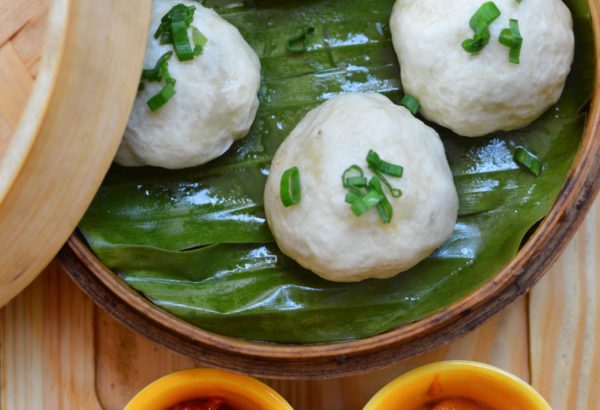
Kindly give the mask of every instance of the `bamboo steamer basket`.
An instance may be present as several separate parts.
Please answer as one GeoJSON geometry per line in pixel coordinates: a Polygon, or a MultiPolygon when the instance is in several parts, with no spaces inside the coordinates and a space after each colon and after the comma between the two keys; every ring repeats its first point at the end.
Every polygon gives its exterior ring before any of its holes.
{"type": "Polygon", "coordinates": [[[0,306],[5,304],[25,287],[54,256],[76,226],[92,199],[112,161],[122,135],[135,96],[143,58],[151,5],[151,0],[0,0],[0,142],[0,251],[3,259],[0,268],[0,306]]]}
{"type": "MultiPolygon", "coordinates": [[[[600,87],[596,81],[592,104],[580,148],[565,184],[550,212],[509,264],[491,280],[473,293],[442,310],[417,322],[405,325],[384,334],[353,342],[313,345],[284,345],[257,343],[226,337],[197,328],[159,309],[120,280],[118,276],[102,265],[78,233],[73,234],[58,256],[69,273],[97,303],[129,327],[153,340],[206,365],[264,377],[286,379],[311,378],[315,379],[354,374],[385,367],[397,361],[426,352],[474,329],[531,288],[556,259],[582,221],[600,188],[600,161],[596,160],[600,155],[600,87]]],[[[104,118],[111,116],[115,132],[122,129],[133,100],[134,89],[137,85],[139,70],[121,83],[128,93],[119,110],[111,108],[104,118]]],[[[600,4],[598,0],[589,0],[595,33],[596,55],[600,55],[600,4]]],[[[144,47],[143,34],[136,39],[132,38],[128,52],[139,59],[144,47]]],[[[86,205],[99,183],[99,177],[89,186],[76,198],[86,205]]],[[[107,165],[117,143],[104,151],[107,165]]],[[[132,3],[127,2],[128,6],[123,8],[122,13],[128,13],[132,3]]],[[[141,6],[147,7],[149,1],[136,0],[141,6]]],[[[145,11],[132,17],[141,20],[141,13],[147,19],[145,11]]],[[[596,66],[596,79],[600,78],[600,69],[596,66]]],[[[119,7],[119,1],[113,0],[113,7],[119,7]]],[[[136,21],[141,27],[148,22],[136,21]]],[[[135,59],[136,71],[141,67],[135,59]]]]}

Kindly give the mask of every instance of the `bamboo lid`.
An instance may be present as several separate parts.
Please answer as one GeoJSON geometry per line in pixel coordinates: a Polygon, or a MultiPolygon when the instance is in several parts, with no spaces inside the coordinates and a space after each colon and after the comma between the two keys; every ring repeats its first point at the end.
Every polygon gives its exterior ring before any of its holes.
{"type": "Polygon", "coordinates": [[[91,201],[111,163],[124,130],[135,96],[144,53],[152,0],[0,0],[0,142],[0,252],[2,259],[0,270],[0,306],[5,304],[31,282],[58,251],[74,229],[91,201]]]}

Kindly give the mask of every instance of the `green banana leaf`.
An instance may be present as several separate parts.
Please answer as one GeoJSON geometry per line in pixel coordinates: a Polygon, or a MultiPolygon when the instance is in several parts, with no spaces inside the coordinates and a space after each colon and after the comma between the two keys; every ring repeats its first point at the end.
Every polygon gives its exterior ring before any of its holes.
{"type": "Polygon", "coordinates": [[[240,338],[281,343],[311,343],[340,341],[369,337],[422,318],[456,301],[490,279],[514,256],[529,229],[547,214],[564,182],[580,142],[593,81],[594,50],[589,11],[585,0],[567,0],[574,16],[577,44],[576,61],[561,101],[534,124],[522,130],[476,139],[461,138],[440,128],[460,197],[460,215],[453,237],[433,255],[413,269],[388,280],[371,280],[353,284],[327,283],[283,255],[275,245],[265,220],[262,197],[271,157],[284,138],[310,109],[338,93],[377,91],[398,102],[402,95],[397,62],[387,26],[394,0],[313,0],[305,1],[256,0],[239,7],[217,9],[236,26],[261,57],[263,73],[259,112],[249,136],[235,144],[227,154],[205,166],[177,171],[154,168],[125,168],[114,165],[79,227],[100,259],[130,284],[158,306],[203,329],[240,338]],[[512,161],[515,146],[523,145],[544,159],[545,171],[536,178],[512,161]],[[290,53],[286,48],[287,39],[307,27],[315,27],[306,53],[290,53]]]}

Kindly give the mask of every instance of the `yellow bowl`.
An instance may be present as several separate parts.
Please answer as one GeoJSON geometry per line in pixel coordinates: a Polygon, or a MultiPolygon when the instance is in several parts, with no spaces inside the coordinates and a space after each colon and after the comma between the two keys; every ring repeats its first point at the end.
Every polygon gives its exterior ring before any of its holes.
{"type": "Polygon", "coordinates": [[[403,375],[388,384],[374,396],[364,408],[364,410],[416,410],[429,403],[433,403],[445,398],[463,398],[472,400],[497,410],[551,410],[550,406],[537,391],[524,381],[495,367],[480,363],[465,361],[447,361],[435,363],[418,368],[403,375]]]}
{"type": "Polygon", "coordinates": [[[293,410],[289,403],[276,392],[268,386],[251,377],[210,369],[192,369],[171,374],[156,381],[149,385],[136,395],[125,408],[125,410],[166,410],[179,403],[191,400],[213,397],[219,397],[224,399],[228,405],[237,410],[293,410]]]}

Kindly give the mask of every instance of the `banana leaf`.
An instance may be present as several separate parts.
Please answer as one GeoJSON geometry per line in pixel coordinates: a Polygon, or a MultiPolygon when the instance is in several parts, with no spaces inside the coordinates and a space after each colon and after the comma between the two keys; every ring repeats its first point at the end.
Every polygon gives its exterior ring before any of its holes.
{"type": "Polygon", "coordinates": [[[444,129],[440,129],[460,197],[460,214],[453,237],[424,262],[392,279],[346,284],[328,282],[305,270],[280,252],[273,240],[265,220],[262,196],[272,154],[307,111],[340,92],[381,92],[397,103],[402,96],[398,65],[387,24],[394,0],[320,0],[300,1],[254,0],[238,7],[218,7],[223,16],[235,25],[261,57],[263,78],[258,115],[249,135],[235,144],[226,155],[204,166],[176,171],[153,168],[126,168],[113,166],[79,227],[100,260],[156,305],[201,328],[239,338],[282,343],[318,343],[366,338],[420,319],[456,301],[492,278],[515,254],[530,228],[547,214],[565,180],[579,145],[593,82],[594,50],[589,12],[586,0],[567,0],[574,17],[576,36],[576,60],[562,99],[534,124],[518,131],[494,134],[480,139],[461,138],[444,129]],[[541,157],[546,169],[537,178],[513,162],[514,149],[520,144],[541,157]],[[287,48],[287,39],[310,27],[315,31],[308,37],[306,53],[291,53],[287,48]]]}

